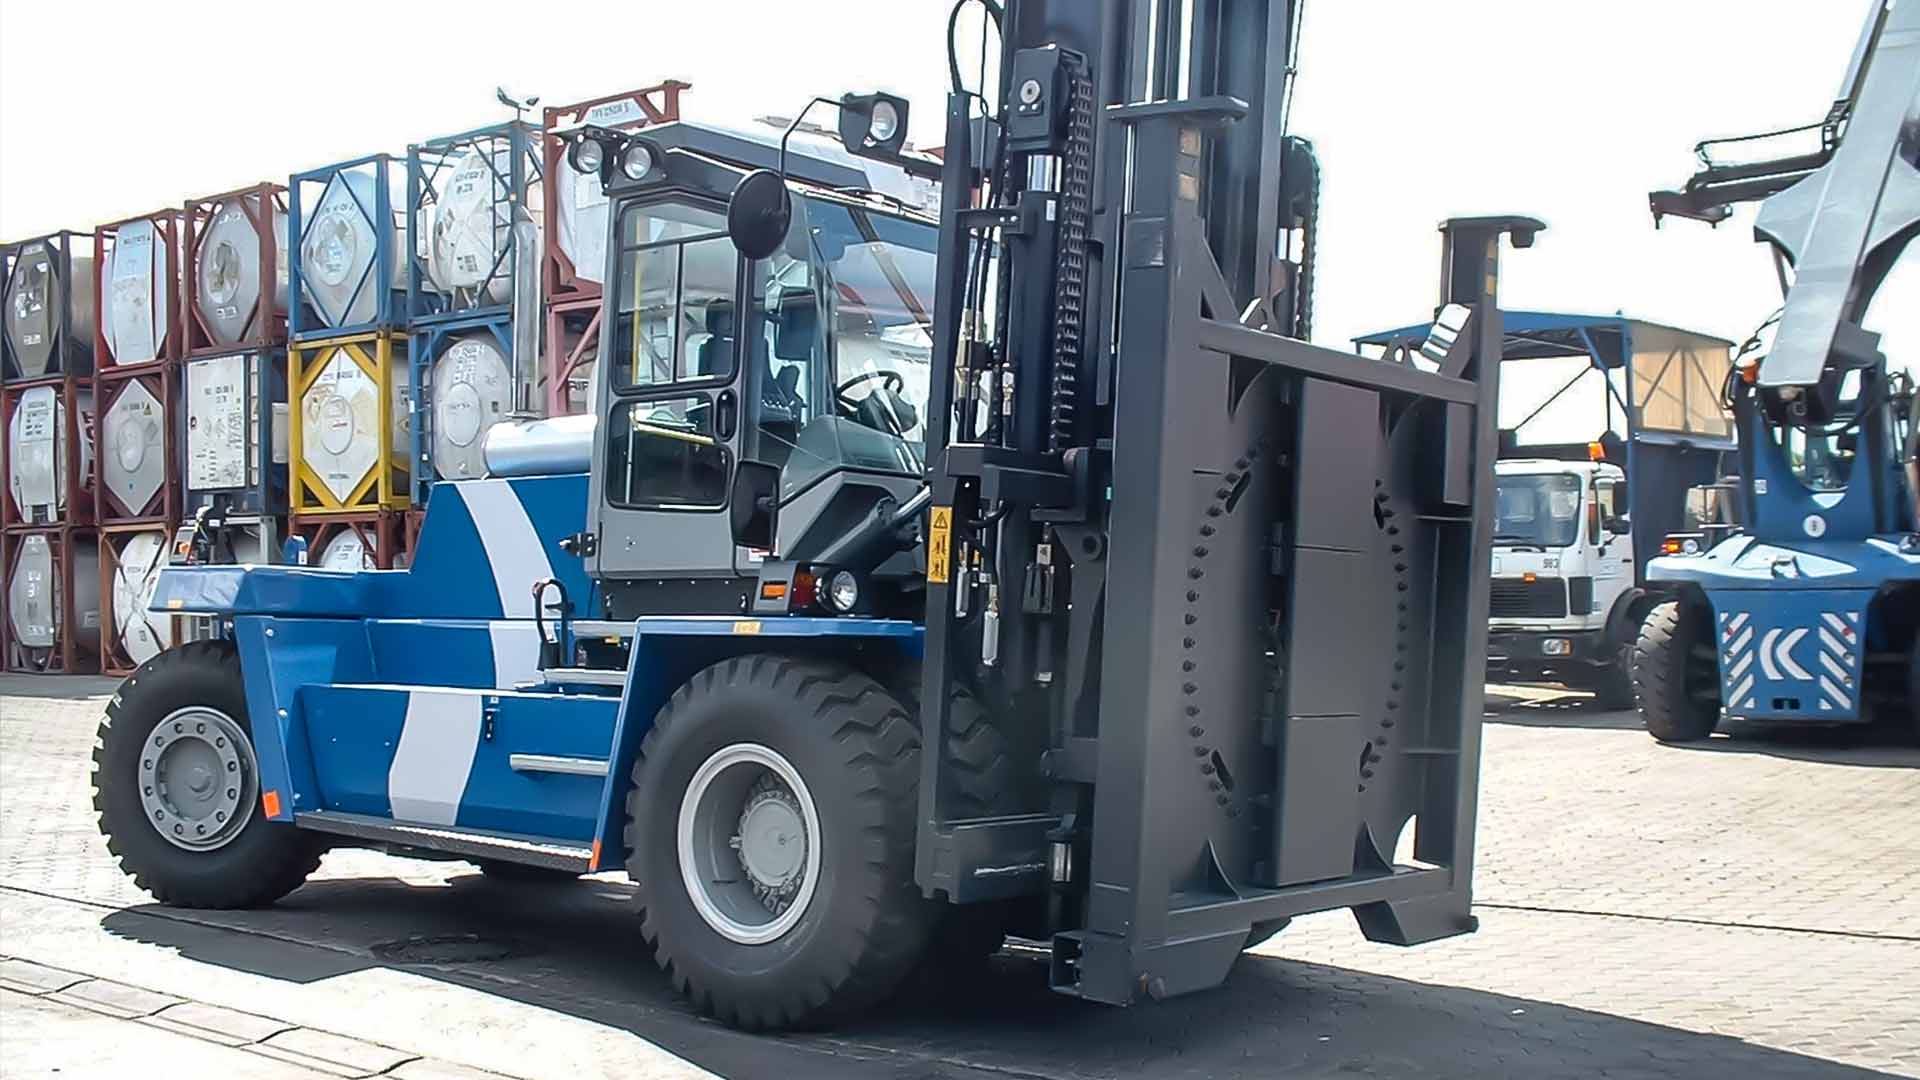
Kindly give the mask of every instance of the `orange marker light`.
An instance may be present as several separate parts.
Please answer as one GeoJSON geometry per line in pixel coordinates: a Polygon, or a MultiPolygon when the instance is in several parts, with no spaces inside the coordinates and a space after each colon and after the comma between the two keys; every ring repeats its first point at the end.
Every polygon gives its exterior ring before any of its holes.
{"type": "Polygon", "coordinates": [[[270,818],[279,816],[281,809],[280,797],[277,791],[269,790],[262,794],[262,807],[265,814],[270,818]]]}
{"type": "Polygon", "coordinates": [[[1681,543],[1677,538],[1667,538],[1663,540],[1661,548],[1663,554],[1670,555],[1680,554],[1682,550],[1681,543]]]}
{"type": "Polygon", "coordinates": [[[1522,575],[1522,579],[1524,583],[1534,583],[1537,579],[1537,574],[1534,572],[1524,572],[1522,575]]]}
{"type": "Polygon", "coordinates": [[[589,870],[594,871],[598,869],[600,864],[602,845],[600,839],[595,839],[592,844],[590,857],[589,870]]]}
{"type": "Polygon", "coordinates": [[[1605,460],[1605,451],[1601,442],[1597,441],[1593,441],[1588,444],[1589,457],[1591,461],[1601,461],[1605,460]]]}
{"type": "Polygon", "coordinates": [[[788,591],[788,585],[784,582],[764,582],[761,587],[761,599],[766,600],[781,600],[786,598],[788,591]]]}

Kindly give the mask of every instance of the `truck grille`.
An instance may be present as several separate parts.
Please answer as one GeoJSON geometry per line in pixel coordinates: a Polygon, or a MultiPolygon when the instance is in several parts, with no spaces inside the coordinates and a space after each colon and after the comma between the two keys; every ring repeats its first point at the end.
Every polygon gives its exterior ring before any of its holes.
{"type": "Polygon", "coordinates": [[[1550,618],[1563,617],[1568,614],[1567,595],[1564,578],[1540,578],[1530,582],[1517,578],[1493,578],[1490,589],[1490,616],[1494,618],[1550,618]]]}

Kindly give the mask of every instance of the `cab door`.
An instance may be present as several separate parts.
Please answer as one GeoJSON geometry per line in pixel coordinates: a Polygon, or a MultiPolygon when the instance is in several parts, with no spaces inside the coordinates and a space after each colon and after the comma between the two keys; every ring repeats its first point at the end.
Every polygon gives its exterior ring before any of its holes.
{"type": "Polygon", "coordinates": [[[724,207],[670,199],[623,206],[611,225],[610,264],[603,300],[595,400],[599,417],[590,490],[594,552],[588,570],[599,577],[733,577],[736,557],[726,510],[741,429],[739,303],[741,259],[725,232],[724,207]]]}

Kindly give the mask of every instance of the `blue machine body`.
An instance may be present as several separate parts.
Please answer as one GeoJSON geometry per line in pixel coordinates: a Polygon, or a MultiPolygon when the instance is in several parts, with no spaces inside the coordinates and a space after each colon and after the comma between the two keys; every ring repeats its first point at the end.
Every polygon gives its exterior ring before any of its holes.
{"type": "Polygon", "coordinates": [[[1700,555],[1664,555],[1648,564],[1649,579],[1695,586],[1711,606],[1722,702],[1729,717],[1742,720],[1853,723],[1871,720],[1862,694],[1868,655],[1904,649],[1877,600],[1906,583],[1920,582],[1920,553],[1902,544],[1912,525],[1894,434],[1877,416],[1861,424],[1856,454],[1840,485],[1817,491],[1798,475],[1761,412],[1748,397],[1737,409],[1743,471],[1744,529],[1700,555]]]}
{"type": "MultiPolygon", "coordinates": [[[[541,667],[542,643],[561,631],[551,615],[536,622],[534,585],[556,580],[577,608],[595,609],[595,583],[557,541],[585,527],[586,475],[443,482],[430,503],[415,562],[403,570],[339,571],[293,566],[170,567],[161,573],[153,610],[219,616],[239,650],[260,770],[264,812],[275,819],[336,832],[345,820],[472,834],[579,853],[589,871],[622,865],[624,803],[640,741],[674,689],[702,667],[759,648],[763,637],[868,638],[873,646],[918,655],[923,629],[910,621],[850,618],[641,617],[633,625],[629,664],[620,686],[552,683],[541,667]]],[[[572,655],[575,641],[563,640],[560,655],[572,655]]]]}

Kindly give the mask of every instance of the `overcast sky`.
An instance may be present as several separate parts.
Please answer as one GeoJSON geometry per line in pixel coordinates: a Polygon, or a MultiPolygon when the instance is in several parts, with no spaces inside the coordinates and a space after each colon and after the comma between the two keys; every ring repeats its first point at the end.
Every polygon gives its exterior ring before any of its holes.
{"type": "MultiPolygon", "coordinates": [[[[1692,171],[1691,145],[1704,136],[1742,134],[1817,120],[1835,96],[1866,0],[1475,0],[1309,0],[1293,129],[1317,142],[1325,176],[1317,341],[1342,347],[1350,335],[1425,318],[1436,290],[1438,220],[1457,213],[1522,212],[1545,218],[1552,230],[1505,264],[1507,307],[1634,315],[1740,339],[1779,303],[1771,263],[1751,239],[1751,208],[1718,229],[1676,221],[1656,233],[1644,206],[1648,189],[1680,185],[1692,171]]],[[[885,87],[910,96],[915,142],[938,143],[944,92],[944,0],[706,0],[702,3],[548,4],[361,2],[252,4],[187,18],[179,5],[151,0],[0,0],[0,240],[78,228],[349,157],[500,120],[494,85],[562,103],[677,76],[695,84],[685,100],[690,117],[732,120],[795,110],[811,96],[885,87]]],[[[1920,346],[1919,259],[1912,251],[1869,322],[1881,324],[1896,359],[1920,346]]]]}

